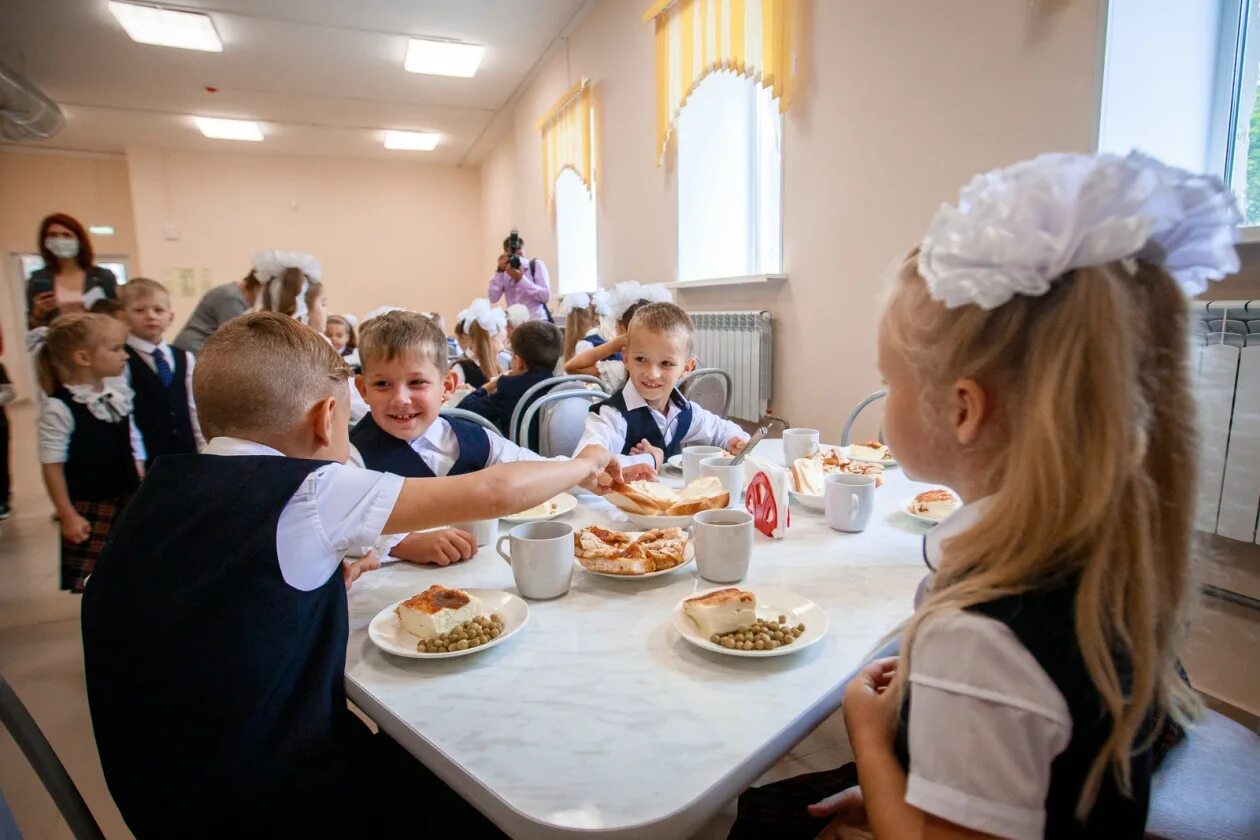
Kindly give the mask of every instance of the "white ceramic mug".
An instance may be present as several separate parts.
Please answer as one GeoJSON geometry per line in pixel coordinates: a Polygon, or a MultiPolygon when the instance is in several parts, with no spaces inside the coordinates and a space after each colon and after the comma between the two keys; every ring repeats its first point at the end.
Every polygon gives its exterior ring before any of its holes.
{"type": "Polygon", "coordinates": [[[784,456],[784,466],[790,469],[795,460],[810,456],[819,449],[819,431],[815,429],[799,428],[791,428],[784,430],[782,436],[782,443],[784,456]]]}
{"type": "Polygon", "coordinates": [[[682,467],[684,486],[700,476],[699,465],[702,459],[719,455],[724,452],[723,448],[715,446],[703,445],[693,445],[682,448],[682,467]]]}
{"type": "Polygon", "coordinates": [[[564,522],[543,521],[518,525],[497,541],[496,550],[511,567],[517,588],[523,597],[533,599],[549,599],[564,595],[570,588],[574,562],[573,528],[564,522]],[[510,552],[503,551],[505,541],[509,542],[510,552]]]}
{"type": "Polygon", "coordinates": [[[872,515],[876,487],[874,477],[870,476],[841,473],[826,474],[824,485],[824,502],[826,519],[832,529],[849,532],[860,532],[866,528],[872,515]]]}
{"type": "Polygon", "coordinates": [[[478,546],[486,546],[493,542],[498,534],[498,519],[487,519],[464,522],[456,524],[452,527],[462,530],[472,534],[478,546]]]}
{"type": "Polygon", "coordinates": [[[699,575],[707,580],[718,583],[728,583],[740,580],[747,575],[753,546],[753,516],[746,511],[734,509],[718,509],[703,511],[695,515],[692,538],[699,575]]]}
{"type": "Polygon", "coordinates": [[[718,477],[723,487],[731,494],[727,508],[742,508],[741,499],[744,484],[743,477],[743,464],[732,465],[733,459],[719,456],[704,457],[700,462],[700,477],[711,476],[718,477]]]}

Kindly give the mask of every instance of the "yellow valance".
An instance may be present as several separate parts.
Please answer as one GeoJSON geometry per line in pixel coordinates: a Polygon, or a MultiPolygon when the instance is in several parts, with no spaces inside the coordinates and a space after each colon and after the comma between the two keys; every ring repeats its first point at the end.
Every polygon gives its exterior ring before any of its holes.
{"type": "Polygon", "coordinates": [[[642,17],[644,22],[655,21],[657,93],[657,146],[662,161],[674,122],[695,87],[713,70],[729,70],[745,76],[772,90],[782,112],[788,108],[793,54],[791,43],[791,0],[655,0],[642,17]]]}
{"type": "Polygon", "coordinates": [[[561,97],[538,123],[542,136],[544,193],[547,207],[551,207],[554,201],[556,180],[564,169],[572,169],[579,177],[589,193],[593,185],[592,162],[592,93],[590,81],[583,79],[561,97]]]}

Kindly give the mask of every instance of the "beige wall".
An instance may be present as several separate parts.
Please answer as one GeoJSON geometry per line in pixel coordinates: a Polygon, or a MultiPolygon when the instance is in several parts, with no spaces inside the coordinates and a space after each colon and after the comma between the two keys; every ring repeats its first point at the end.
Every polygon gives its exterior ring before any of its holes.
{"type": "MultiPolygon", "coordinates": [[[[875,316],[884,271],[921,236],[931,213],[976,172],[1050,150],[1089,150],[1095,133],[1101,30],[1099,2],[1009,3],[969,0],[948,3],[894,2],[815,2],[799,4],[809,15],[799,35],[799,94],[784,122],[784,254],[789,283],[776,289],[726,287],[683,292],[678,299],[688,309],[768,308],[776,320],[775,411],[797,425],[820,426],[832,438],[852,405],[880,382],[875,369],[875,316]]],[[[676,273],[676,187],[672,149],[664,169],[657,167],[653,144],[654,63],[652,29],[638,20],[644,4],[599,0],[561,47],[524,93],[483,169],[483,195],[492,189],[499,205],[511,207],[534,256],[555,260],[554,234],[540,194],[540,142],[534,121],[581,75],[593,79],[597,91],[598,229],[601,283],[673,281],[676,273]],[[503,168],[512,162],[514,199],[503,196],[503,168]]],[[[483,214],[495,235],[506,219],[492,207],[483,214]]]]}
{"type": "Polygon", "coordinates": [[[487,285],[495,255],[480,253],[480,184],[476,170],[416,163],[231,152],[211,153],[139,148],[128,150],[140,270],[173,289],[177,330],[206,288],[239,278],[248,271],[252,253],[261,249],[307,250],[321,260],[331,311],[361,314],[379,305],[438,310],[450,317],[487,285]],[[166,226],[173,225],[179,238],[167,240],[166,226]]]}
{"type": "Polygon", "coordinates": [[[126,161],[120,157],[32,152],[0,148],[0,254],[3,258],[0,275],[5,285],[0,307],[0,323],[5,339],[4,360],[20,396],[31,397],[34,388],[24,348],[25,315],[24,286],[12,254],[37,252],[38,225],[44,216],[54,212],[66,212],[85,225],[113,225],[116,235],[92,237],[93,248],[100,257],[135,257],[135,242],[132,205],[126,161]]]}

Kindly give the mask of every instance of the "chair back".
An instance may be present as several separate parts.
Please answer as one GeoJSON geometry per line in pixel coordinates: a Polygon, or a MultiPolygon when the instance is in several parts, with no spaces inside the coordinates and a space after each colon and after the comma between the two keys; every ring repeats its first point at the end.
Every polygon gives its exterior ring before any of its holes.
{"type": "Polygon", "coordinates": [[[607,399],[609,395],[602,391],[573,386],[563,387],[539,398],[528,408],[522,420],[522,429],[527,431],[536,418],[539,424],[538,440],[539,444],[538,453],[546,457],[573,454],[584,430],[587,415],[592,404],[607,399]]]}
{"type": "Polygon", "coordinates": [[[557,386],[566,383],[581,382],[593,384],[598,387],[602,387],[602,381],[596,377],[584,374],[572,374],[555,376],[539,382],[525,392],[515,407],[508,428],[508,439],[522,446],[528,446],[528,425],[521,422],[525,412],[536,398],[550,391],[557,386]]]}
{"type": "Polygon", "coordinates": [[[502,436],[502,432],[488,419],[474,412],[463,409],[457,408],[442,408],[439,416],[451,418],[459,418],[471,421],[476,423],[495,435],[502,436]]]}
{"type": "MultiPolygon", "coordinates": [[[[852,428],[860,413],[870,404],[884,398],[887,394],[886,389],[880,389],[867,396],[855,407],[846,420],[841,433],[840,446],[848,446],[851,442],[852,428]]],[[[878,438],[882,441],[882,424],[878,438]]]]}
{"type": "MultiPolygon", "coordinates": [[[[678,385],[680,393],[690,401],[694,402],[714,414],[726,419],[729,409],[732,392],[732,381],[730,376],[725,370],[710,367],[696,369],[686,376],[678,385]]],[[[760,418],[745,418],[755,420],[760,418]]]]}
{"type": "Polygon", "coordinates": [[[70,831],[77,840],[104,840],[104,836],[82,796],[33,718],[5,680],[0,676],[0,721],[10,734],[29,762],[63,816],[70,831]]]}

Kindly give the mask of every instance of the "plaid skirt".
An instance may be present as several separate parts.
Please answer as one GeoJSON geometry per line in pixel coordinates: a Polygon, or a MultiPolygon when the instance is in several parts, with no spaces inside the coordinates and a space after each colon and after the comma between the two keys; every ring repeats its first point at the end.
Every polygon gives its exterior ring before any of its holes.
{"type": "Polygon", "coordinates": [[[83,593],[86,578],[90,575],[103,548],[114,521],[127,502],[127,496],[105,501],[71,501],[75,511],[89,522],[90,528],[89,538],[78,544],[73,544],[62,537],[60,560],[61,577],[60,588],[75,593],[83,593]]]}

